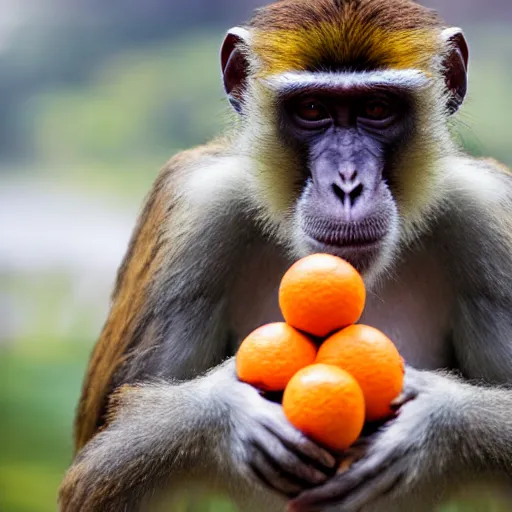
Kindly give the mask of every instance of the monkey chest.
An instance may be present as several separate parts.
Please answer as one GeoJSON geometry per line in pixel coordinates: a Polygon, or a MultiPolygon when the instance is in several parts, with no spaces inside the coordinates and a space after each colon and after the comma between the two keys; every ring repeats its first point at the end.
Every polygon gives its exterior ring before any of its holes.
{"type": "Polygon", "coordinates": [[[422,369],[436,369],[456,366],[450,339],[450,323],[454,301],[454,294],[449,281],[441,266],[426,258],[420,258],[405,265],[377,290],[373,293],[369,293],[366,307],[361,322],[377,327],[389,336],[395,343],[403,356],[409,364],[422,369]]]}
{"type": "MultiPolygon", "coordinates": [[[[418,368],[427,369],[454,367],[453,352],[449,337],[450,318],[453,301],[453,295],[449,281],[442,267],[427,255],[420,255],[408,259],[394,272],[393,276],[383,281],[377,289],[369,288],[365,310],[360,322],[379,328],[393,340],[408,363],[418,368]]],[[[269,259],[262,265],[253,265],[240,275],[240,285],[236,287],[231,307],[231,324],[236,334],[237,344],[254,329],[263,324],[283,320],[278,304],[277,295],[280,279],[285,271],[289,262],[282,260],[269,265],[269,259]]]]}

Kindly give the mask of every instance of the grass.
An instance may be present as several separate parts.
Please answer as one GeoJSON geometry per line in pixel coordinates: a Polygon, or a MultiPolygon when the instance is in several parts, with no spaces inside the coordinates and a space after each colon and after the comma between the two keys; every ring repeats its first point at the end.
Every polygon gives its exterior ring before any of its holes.
{"type": "Polygon", "coordinates": [[[86,360],[81,349],[81,355],[77,354],[74,359],[60,358],[54,362],[40,360],[15,353],[2,352],[0,362],[0,374],[5,382],[0,389],[0,409],[5,420],[0,423],[0,437],[2,444],[0,451],[0,481],[3,488],[0,494],[0,510],[11,512],[43,512],[55,510],[56,490],[70,459],[71,449],[71,429],[73,413],[86,360]]]}

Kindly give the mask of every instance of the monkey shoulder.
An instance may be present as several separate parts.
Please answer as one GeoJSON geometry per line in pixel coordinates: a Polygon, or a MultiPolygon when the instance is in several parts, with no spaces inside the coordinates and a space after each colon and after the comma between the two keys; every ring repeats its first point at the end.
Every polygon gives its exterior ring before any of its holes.
{"type": "Polygon", "coordinates": [[[149,196],[149,200],[163,190],[169,200],[179,207],[185,217],[184,221],[189,224],[197,220],[198,215],[204,218],[219,217],[219,213],[238,214],[241,208],[246,210],[248,205],[252,205],[256,196],[258,187],[255,179],[254,162],[251,158],[242,156],[227,136],[215,140],[205,145],[183,151],[175,155],[165,164],[155,182],[149,196]]]}
{"type": "MultiPolygon", "coordinates": [[[[228,140],[219,138],[207,144],[177,153],[163,166],[146,197],[130,241],[127,252],[118,273],[114,296],[116,298],[130,268],[137,272],[139,267],[158,269],[163,260],[159,256],[175,254],[178,258],[185,249],[201,244],[203,248],[229,221],[238,220],[237,214],[244,200],[242,196],[244,192],[250,196],[250,187],[244,185],[244,169],[240,160],[233,156],[228,140]],[[181,243],[174,243],[179,239],[181,243]]],[[[167,257],[167,261],[173,260],[167,257]]]]}
{"type": "Polygon", "coordinates": [[[489,157],[484,157],[482,158],[475,158],[475,162],[483,167],[485,167],[491,171],[491,172],[495,172],[504,174],[512,178],[512,172],[510,168],[503,163],[493,158],[489,157]]]}
{"type": "Polygon", "coordinates": [[[183,150],[173,155],[162,167],[151,189],[150,194],[161,187],[167,185],[177,185],[181,184],[183,180],[199,169],[210,166],[217,159],[221,158],[227,154],[227,142],[223,139],[219,138],[206,144],[183,150]]]}
{"type": "Polygon", "coordinates": [[[433,245],[441,254],[447,267],[459,286],[488,294],[501,293],[512,296],[512,287],[502,277],[504,272],[512,275],[512,201],[512,174],[505,166],[491,159],[481,159],[462,157],[451,160],[446,172],[447,180],[443,185],[444,203],[432,231],[433,245]]]}
{"type": "Polygon", "coordinates": [[[454,223],[463,222],[466,226],[475,229],[482,229],[489,234],[497,230],[505,229],[505,224],[512,223],[512,172],[503,164],[491,158],[480,158],[458,157],[448,160],[446,180],[442,185],[444,197],[444,211],[454,223]]]}

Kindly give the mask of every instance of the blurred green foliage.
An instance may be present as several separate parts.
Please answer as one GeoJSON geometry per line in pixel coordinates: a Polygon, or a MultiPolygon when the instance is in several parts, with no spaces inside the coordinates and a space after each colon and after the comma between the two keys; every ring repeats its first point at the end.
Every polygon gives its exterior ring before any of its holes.
{"type": "MultiPolygon", "coordinates": [[[[223,29],[202,29],[185,36],[144,40],[132,45],[110,45],[103,57],[98,49],[105,45],[103,31],[92,45],[94,52],[59,50],[63,40],[46,41],[46,52],[34,52],[31,59],[19,51],[6,55],[1,65],[6,72],[0,80],[0,88],[12,102],[4,101],[8,118],[0,123],[0,133],[5,133],[2,144],[9,147],[9,166],[2,166],[3,174],[13,170],[29,177],[37,176],[93,197],[98,194],[139,204],[160,166],[176,151],[205,141],[220,131],[227,109],[222,93],[218,63],[218,47],[223,35],[223,29]]],[[[49,512],[55,510],[56,489],[70,460],[72,420],[90,350],[106,313],[73,301],[76,293],[73,276],[55,273],[19,274],[0,268],[0,288],[16,304],[21,304],[22,326],[0,342],[0,510],[7,512],[49,512]]],[[[471,66],[470,98],[460,121],[460,138],[472,153],[491,155],[512,165],[511,123],[505,112],[512,86],[512,69],[508,64],[512,39],[508,27],[493,26],[468,30],[470,41],[476,49],[471,66]]],[[[497,503],[490,504],[471,499],[444,508],[443,512],[505,512],[497,503]]],[[[226,512],[232,508],[221,500],[184,504],[181,511],[226,512]]],[[[63,37],[83,49],[85,43],[78,44],[80,33],[63,37]]]]}
{"type": "Polygon", "coordinates": [[[58,163],[84,160],[94,155],[97,160],[118,165],[135,159],[139,161],[155,155],[165,158],[180,149],[186,148],[192,141],[205,142],[220,130],[225,106],[222,96],[217,46],[212,35],[202,32],[173,43],[158,44],[141,50],[122,53],[101,64],[89,86],[68,90],[54,90],[37,98],[26,115],[33,120],[32,132],[37,154],[47,161],[58,163]]]}

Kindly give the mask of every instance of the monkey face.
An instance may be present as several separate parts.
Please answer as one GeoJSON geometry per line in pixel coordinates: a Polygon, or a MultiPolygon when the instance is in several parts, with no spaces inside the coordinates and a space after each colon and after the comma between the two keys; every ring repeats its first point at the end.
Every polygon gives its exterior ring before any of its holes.
{"type": "Polygon", "coordinates": [[[328,252],[345,258],[361,272],[367,273],[382,265],[384,259],[391,254],[398,241],[398,209],[394,194],[394,164],[401,150],[414,133],[413,101],[405,91],[391,87],[354,85],[342,88],[324,87],[306,88],[286,95],[282,100],[281,131],[284,142],[301,155],[303,183],[295,211],[295,245],[301,253],[328,252]]]}

